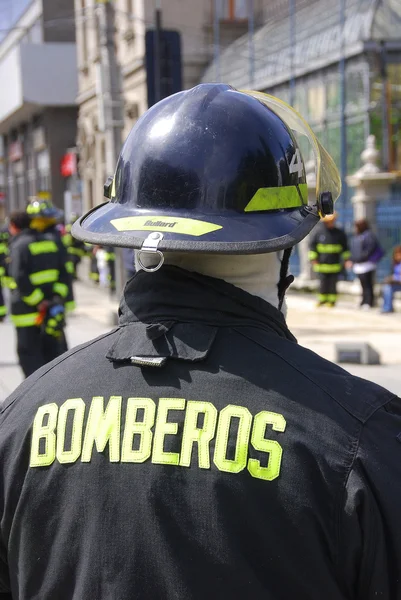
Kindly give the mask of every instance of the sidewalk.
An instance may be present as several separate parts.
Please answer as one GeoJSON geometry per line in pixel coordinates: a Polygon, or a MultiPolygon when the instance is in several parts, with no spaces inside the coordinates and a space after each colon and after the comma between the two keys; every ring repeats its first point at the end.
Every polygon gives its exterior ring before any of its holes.
{"type": "MultiPolygon", "coordinates": [[[[362,312],[355,307],[356,299],[341,298],[337,308],[316,308],[315,295],[293,292],[288,295],[288,324],[300,344],[331,360],[335,360],[335,343],[359,341],[370,343],[381,355],[382,365],[376,366],[344,365],[345,369],[354,374],[376,382],[401,396],[401,313],[386,315],[380,315],[377,309],[370,312],[362,312]]],[[[112,328],[117,309],[117,301],[112,302],[107,292],[98,288],[92,283],[78,281],[75,287],[77,306],[75,313],[68,319],[67,334],[69,347],[75,346],[104,333],[112,328]]],[[[22,375],[18,366],[15,350],[15,337],[13,327],[9,322],[0,324],[0,404],[22,380],[22,375]]]]}

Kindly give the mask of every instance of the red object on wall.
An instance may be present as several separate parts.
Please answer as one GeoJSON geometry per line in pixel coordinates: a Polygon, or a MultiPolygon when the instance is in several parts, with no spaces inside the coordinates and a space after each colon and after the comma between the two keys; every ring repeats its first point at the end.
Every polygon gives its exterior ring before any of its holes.
{"type": "Polygon", "coordinates": [[[61,160],[60,170],[63,177],[68,177],[76,174],[77,170],[77,164],[76,157],[75,153],[66,153],[61,160]]]}

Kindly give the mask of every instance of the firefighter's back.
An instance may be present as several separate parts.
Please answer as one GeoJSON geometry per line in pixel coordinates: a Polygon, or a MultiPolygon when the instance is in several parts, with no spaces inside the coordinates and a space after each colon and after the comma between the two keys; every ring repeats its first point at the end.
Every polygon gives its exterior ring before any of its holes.
{"type": "MultiPolygon", "coordinates": [[[[356,484],[353,474],[364,428],[392,402],[388,392],[350,375],[290,341],[254,327],[215,327],[198,323],[177,324],[170,330],[175,342],[175,356],[160,368],[134,365],[123,359],[130,339],[129,353],[140,354],[149,337],[145,323],[134,323],[71,352],[29,379],[3,407],[0,424],[2,439],[0,450],[5,477],[2,535],[7,546],[13,598],[95,599],[166,598],[286,598],[313,599],[374,598],[377,591],[377,567],[382,571],[384,581],[389,580],[389,564],[382,561],[381,519],[386,517],[386,504],[380,517],[362,483],[356,484]],[[377,538],[361,535],[365,519],[376,530],[377,538]]],[[[380,582],[382,597],[390,598],[388,587],[380,582]]]]}

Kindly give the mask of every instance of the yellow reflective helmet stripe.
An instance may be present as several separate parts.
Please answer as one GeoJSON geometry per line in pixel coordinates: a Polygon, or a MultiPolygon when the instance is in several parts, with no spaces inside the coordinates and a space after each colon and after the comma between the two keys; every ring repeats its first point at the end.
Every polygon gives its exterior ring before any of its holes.
{"type": "Polygon", "coordinates": [[[11,319],[13,324],[17,327],[24,327],[33,326],[37,325],[36,321],[40,313],[36,312],[35,313],[31,313],[22,315],[11,315],[11,319]]]}
{"type": "Polygon", "coordinates": [[[195,236],[201,236],[223,228],[218,224],[187,218],[166,216],[161,215],[159,216],[149,216],[125,217],[111,220],[112,225],[119,231],[167,231],[173,233],[195,236]]]}
{"type": "Polygon", "coordinates": [[[50,269],[46,270],[40,271],[33,273],[28,277],[33,285],[40,285],[48,283],[52,283],[56,282],[59,276],[59,271],[56,269],[50,269]]]}
{"type": "Polygon", "coordinates": [[[318,243],[317,246],[317,251],[320,253],[340,253],[344,249],[343,248],[342,244],[330,244],[318,243]]]}
{"type": "Polygon", "coordinates": [[[30,306],[35,306],[41,302],[45,296],[40,288],[36,288],[30,295],[22,297],[23,301],[30,306]]]}
{"type": "Polygon", "coordinates": [[[56,282],[53,286],[53,291],[57,294],[64,298],[68,295],[68,291],[69,289],[67,285],[63,283],[59,282],[56,282]]]}
{"type": "Polygon", "coordinates": [[[56,253],[58,250],[57,244],[54,241],[48,240],[47,241],[31,242],[28,246],[30,253],[34,255],[49,253],[56,253]]]}
{"type": "Polygon", "coordinates": [[[269,211],[272,210],[301,207],[307,203],[307,183],[302,184],[278,187],[264,188],[259,188],[247,205],[243,212],[269,211]]]}

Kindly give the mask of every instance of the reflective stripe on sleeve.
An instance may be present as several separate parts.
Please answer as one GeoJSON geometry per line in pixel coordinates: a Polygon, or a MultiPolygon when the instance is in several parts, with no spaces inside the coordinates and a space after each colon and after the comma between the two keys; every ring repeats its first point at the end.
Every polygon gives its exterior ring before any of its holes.
{"type": "Polygon", "coordinates": [[[77,256],[82,257],[86,254],[85,253],[83,249],[70,246],[67,251],[68,253],[69,254],[77,256]]]}
{"type": "Polygon", "coordinates": [[[74,274],[75,272],[75,270],[73,262],[69,261],[68,260],[65,264],[66,271],[70,274],[74,274]]]}
{"type": "Polygon", "coordinates": [[[14,279],[10,276],[4,276],[2,280],[2,282],[3,286],[11,290],[16,289],[17,287],[17,285],[14,279]]]}
{"type": "Polygon", "coordinates": [[[40,303],[43,299],[44,295],[41,289],[37,288],[29,295],[21,298],[23,301],[30,306],[35,306],[40,303]]]}
{"type": "Polygon", "coordinates": [[[31,313],[23,315],[11,315],[11,319],[13,324],[17,327],[26,327],[33,326],[37,325],[36,321],[39,316],[39,312],[34,312],[36,313],[31,313]]]}
{"type": "Polygon", "coordinates": [[[0,254],[7,254],[8,252],[8,247],[6,243],[0,243],[0,254]]]}
{"type": "Polygon", "coordinates": [[[59,271],[56,269],[49,269],[47,270],[39,271],[30,275],[29,278],[32,284],[36,286],[41,285],[47,283],[52,283],[56,282],[59,276],[59,271]]]}
{"type": "Polygon", "coordinates": [[[48,253],[55,253],[59,251],[57,245],[54,241],[48,240],[33,242],[28,245],[29,250],[32,255],[36,255],[48,253]]]}
{"type": "Polygon", "coordinates": [[[7,307],[3,305],[0,305],[0,317],[2,317],[6,315],[7,313],[7,307]]]}
{"type": "Polygon", "coordinates": [[[56,282],[53,286],[53,291],[57,294],[64,298],[68,295],[68,286],[65,284],[60,282],[56,282]]]}

